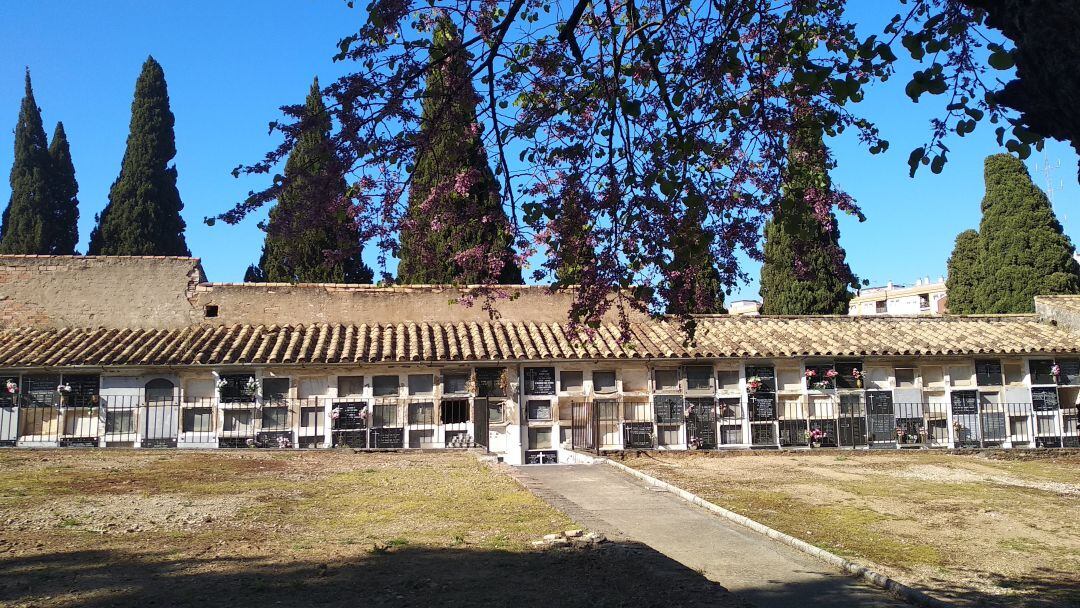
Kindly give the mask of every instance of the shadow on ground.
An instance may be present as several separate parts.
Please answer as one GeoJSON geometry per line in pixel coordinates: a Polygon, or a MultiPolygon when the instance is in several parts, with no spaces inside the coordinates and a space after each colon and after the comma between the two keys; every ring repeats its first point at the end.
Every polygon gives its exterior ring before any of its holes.
{"type": "Polygon", "coordinates": [[[365,558],[333,563],[278,561],[271,556],[258,559],[184,559],[163,553],[95,552],[60,552],[0,559],[0,605],[105,607],[122,606],[228,606],[235,608],[278,606],[568,606],[572,607],[635,606],[704,606],[735,607],[743,605],[722,587],[643,545],[631,543],[611,543],[595,549],[515,553],[511,552],[399,547],[374,552],[365,558]]]}
{"type": "MultiPolygon", "coordinates": [[[[691,607],[744,608],[751,605],[726,591],[723,587],[644,545],[619,542],[588,550],[559,550],[521,553],[498,551],[396,547],[375,551],[365,557],[333,562],[276,560],[271,554],[262,558],[184,558],[168,552],[84,551],[47,553],[0,559],[0,605],[20,607],[80,606],[90,608],[168,606],[227,606],[234,608],[281,606],[498,606],[621,607],[691,607]]],[[[1009,599],[953,588],[939,598],[969,606],[1080,607],[1080,582],[1055,571],[1016,580],[997,580],[997,586],[1022,593],[1009,599]]],[[[758,606],[799,605],[793,598],[815,597],[823,591],[806,585],[780,585],[750,595],[758,606]]],[[[881,605],[897,605],[883,594],[881,605]]],[[[835,605],[846,604],[840,597],[835,605]]]]}

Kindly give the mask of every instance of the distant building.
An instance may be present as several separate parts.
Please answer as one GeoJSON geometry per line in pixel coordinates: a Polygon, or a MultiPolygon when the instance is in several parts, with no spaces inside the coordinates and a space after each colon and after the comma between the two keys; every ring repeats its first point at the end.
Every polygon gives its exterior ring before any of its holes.
{"type": "Polygon", "coordinates": [[[760,314],[761,302],[756,300],[737,300],[732,302],[728,303],[727,307],[729,315],[748,316],[757,316],[760,314]]]}
{"type": "Polygon", "coordinates": [[[934,283],[928,277],[917,280],[913,286],[896,285],[891,282],[884,286],[861,288],[849,304],[849,315],[854,316],[887,315],[941,315],[947,311],[946,284],[944,278],[940,278],[934,283]]]}

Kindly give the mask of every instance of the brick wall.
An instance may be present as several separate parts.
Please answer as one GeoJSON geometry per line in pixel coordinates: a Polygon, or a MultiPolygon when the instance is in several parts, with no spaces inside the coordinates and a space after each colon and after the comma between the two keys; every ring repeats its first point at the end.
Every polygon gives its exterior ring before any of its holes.
{"type": "Polygon", "coordinates": [[[0,327],[98,327],[171,328],[186,326],[200,317],[190,300],[197,285],[205,279],[199,260],[195,258],[168,257],[38,256],[0,255],[0,327]]]}

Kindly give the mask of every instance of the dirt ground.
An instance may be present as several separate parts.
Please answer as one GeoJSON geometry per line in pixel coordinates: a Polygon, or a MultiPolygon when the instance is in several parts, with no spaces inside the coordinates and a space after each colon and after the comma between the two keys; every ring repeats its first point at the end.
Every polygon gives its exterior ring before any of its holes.
{"type": "Polygon", "coordinates": [[[356,454],[338,451],[120,451],[72,450],[0,450],[0,606],[234,606],[529,606],[555,602],[563,606],[738,606],[737,601],[719,586],[643,545],[610,542],[591,549],[534,549],[530,543],[546,534],[576,527],[500,472],[463,453],[356,454]]]}
{"type": "Polygon", "coordinates": [[[1073,454],[1044,457],[1002,454],[968,455],[922,452],[855,452],[821,451],[806,454],[780,453],[698,454],[654,453],[625,458],[624,463],[682,487],[724,507],[833,552],[867,564],[878,564],[880,570],[896,579],[922,588],[939,597],[970,606],[1080,606],[1080,456],[1073,454]]]}

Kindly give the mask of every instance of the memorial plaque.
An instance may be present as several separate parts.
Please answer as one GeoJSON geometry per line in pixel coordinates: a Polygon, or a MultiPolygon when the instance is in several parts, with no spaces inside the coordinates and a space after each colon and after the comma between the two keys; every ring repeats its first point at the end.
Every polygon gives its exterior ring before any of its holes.
{"type": "Polygon", "coordinates": [[[867,391],[866,396],[866,403],[868,415],[868,431],[867,438],[872,447],[882,447],[895,446],[897,436],[895,431],[896,425],[895,415],[891,391],[867,391]]]}
{"type": "Polygon", "coordinates": [[[776,402],[775,394],[758,392],[749,396],[748,401],[748,407],[752,421],[772,421],[777,419],[776,402]]]}
{"type": "Polygon", "coordinates": [[[972,415],[978,413],[978,401],[976,392],[972,391],[955,391],[951,394],[952,408],[952,413],[954,416],[961,415],[972,415]]]}
{"type": "Polygon", "coordinates": [[[746,378],[748,379],[755,376],[761,380],[762,384],[758,391],[770,392],[776,389],[775,369],[771,366],[748,366],[746,369],[746,378]]]}
{"type": "Polygon", "coordinates": [[[177,447],[177,438],[153,438],[151,439],[143,439],[140,443],[141,447],[146,448],[156,448],[160,449],[175,448],[177,447]]]}
{"type": "Polygon", "coordinates": [[[975,362],[977,386],[998,386],[1002,385],[1002,366],[1000,360],[978,360],[975,362]]]}
{"type": "Polygon", "coordinates": [[[654,397],[654,406],[656,421],[661,424],[680,424],[683,420],[683,399],[681,396],[669,395],[659,395],[654,397]]]}
{"type": "Polygon", "coordinates": [[[363,401],[358,401],[354,402],[340,402],[333,404],[333,409],[337,410],[337,418],[332,420],[334,430],[360,429],[366,427],[366,417],[364,411],[367,403],[363,401]]]}
{"type": "Polygon", "coordinates": [[[630,448],[649,449],[654,447],[653,434],[653,424],[645,422],[628,422],[623,424],[624,436],[624,448],[630,448]]]}
{"type": "Polygon", "coordinates": [[[1032,406],[1035,411],[1055,411],[1059,409],[1058,393],[1056,388],[1052,387],[1037,387],[1031,389],[1032,395],[1032,406]]]}
{"type": "Polygon", "coordinates": [[[372,437],[371,443],[374,448],[404,448],[404,428],[400,427],[386,428],[380,428],[372,429],[371,433],[372,437]]]}
{"type": "Polygon", "coordinates": [[[526,464],[556,464],[558,461],[558,452],[554,450],[546,450],[542,451],[530,451],[526,453],[526,464]]]}
{"type": "Polygon", "coordinates": [[[504,368],[477,368],[475,371],[477,395],[483,397],[505,397],[505,391],[502,387],[502,383],[504,368]]]}
{"type": "Polygon", "coordinates": [[[347,447],[363,449],[368,447],[366,431],[348,430],[346,431],[334,431],[332,434],[332,445],[335,447],[347,447]]]}
{"type": "Polygon", "coordinates": [[[526,395],[555,395],[556,392],[555,367],[527,367],[524,371],[524,382],[526,395]]]}

